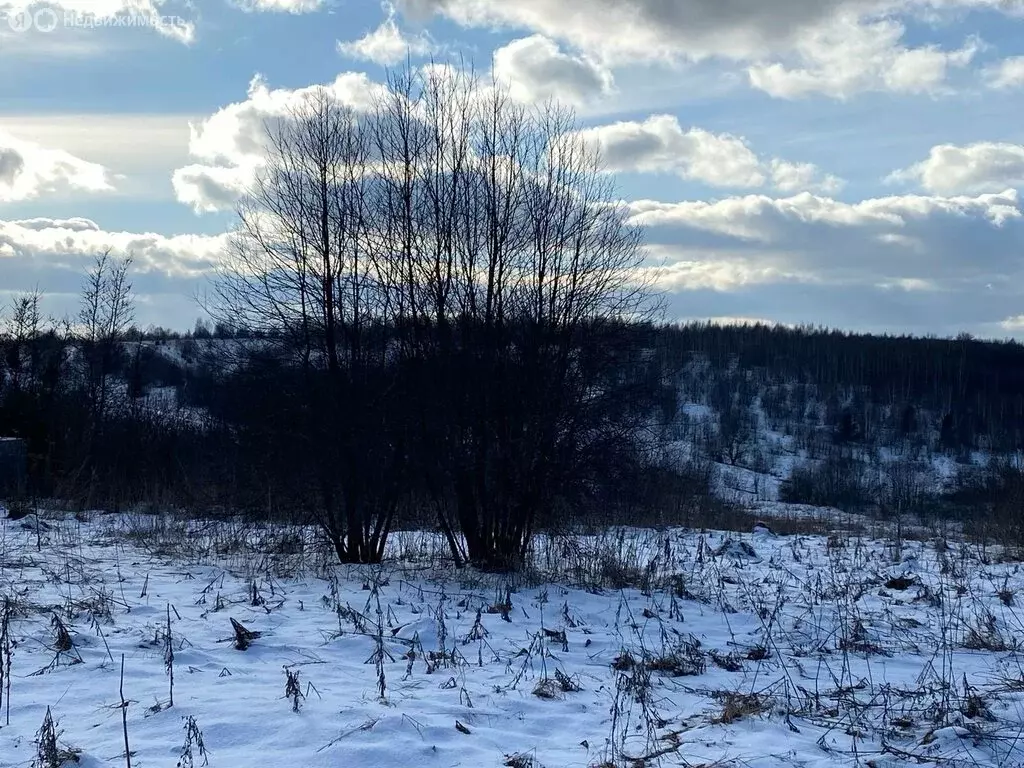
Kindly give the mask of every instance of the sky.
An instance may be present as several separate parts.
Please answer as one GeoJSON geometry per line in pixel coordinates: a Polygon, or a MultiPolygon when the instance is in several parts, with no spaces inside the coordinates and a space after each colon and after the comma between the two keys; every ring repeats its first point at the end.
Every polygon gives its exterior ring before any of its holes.
{"type": "Polygon", "coordinates": [[[0,305],[26,290],[41,289],[52,315],[73,314],[84,271],[98,252],[132,256],[138,323],[185,329],[194,325],[235,221],[234,208],[261,165],[265,123],[320,86],[347,103],[364,102],[395,65],[464,60],[507,85],[513,98],[528,104],[553,99],[575,108],[582,138],[599,149],[635,224],[641,226],[669,321],[704,319],[822,325],[860,331],[1007,338],[1024,334],[1024,0],[400,0],[383,4],[361,0],[61,0],[60,4],[0,0],[0,305]]]}

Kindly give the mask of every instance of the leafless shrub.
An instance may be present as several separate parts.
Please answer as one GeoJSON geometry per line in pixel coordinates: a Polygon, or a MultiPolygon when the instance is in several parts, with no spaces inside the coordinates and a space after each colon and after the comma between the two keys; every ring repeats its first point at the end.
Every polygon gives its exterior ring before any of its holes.
{"type": "Polygon", "coordinates": [[[195,751],[202,759],[202,766],[208,765],[208,757],[202,733],[194,717],[190,715],[184,718],[185,740],[181,752],[181,756],[176,764],[176,768],[195,768],[195,751]]]}
{"type": "Polygon", "coordinates": [[[0,607],[0,704],[5,705],[5,724],[10,726],[10,706],[13,645],[11,634],[11,626],[14,613],[14,601],[8,597],[4,597],[3,603],[0,607]]]}
{"type": "Polygon", "coordinates": [[[651,656],[645,660],[645,664],[650,670],[674,677],[702,675],[706,669],[706,661],[698,639],[692,636],[688,638],[678,637],[675,642],[658,653],[651,656]]]}
{"type": "Polygon", "coordinates": [[[287,666],[283,668],[286,675],[285,696],[292,704],[292,711],[296,713],[300,711],[301,702],[304,698],[300,683],[298,670],[292,671],[287,666]]]}
{"type": "Polygon", "coordinates": [[[62,732],[58,731],[57,725],[52,716],[51,711],[48,706],[43,722],[36,734],[36,755],[32,763],[32,768],[63,768],[69,763],[79,763],[81,750],[74,748],[60,746],[59,741],[62,732]]]}
{"type": "Polygon", "coordinates": [[[997,652],[1003,652],[1009,650],[1013,647],[1007,640],[1000,629],[996,618],[991,612],[985,611],[975,617],[974,622],[968,625],[962,644],[964,648],[972,650],[983,650],[997,652]]]}

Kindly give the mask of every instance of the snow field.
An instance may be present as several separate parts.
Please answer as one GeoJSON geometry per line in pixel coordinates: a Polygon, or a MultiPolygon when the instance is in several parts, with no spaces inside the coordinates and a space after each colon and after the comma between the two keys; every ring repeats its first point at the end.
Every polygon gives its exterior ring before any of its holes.
{"type": "MultiPolygon", "coordinates": [[[[397,534],[387,563],[371,567],[334,566],[307,531],[117,515],[93,516],[91,522],[49,518],[40,532],[30,523],[0,520],[0,601],[7,599],[11,684],[0,707],[0,766],[31,766],[38,758],[37,734],[48,706],[59,726],[61,747],[76,750],[82,768],[126,765],[119,693],[122,654],[132,767],[181,766],[188,717],[199,727],[209,766],[587,766],[640,765],[771,766],[1024,765],[1024,674],[1018,649],[1024,633],[1019,606],[1024,579],[1018,563],[957,541],[892,541],[844,536],[774,536],[711,531],[619,529],[605,534],[539,541],[533,570],[515,577],[451,570],[441,561],[441,542],[427,534],[397,534]],[[238,651],[231,618],[256,636],[238,651]],[[168,646],[173,653],[174,705],[169,707],[168,646]]],[[[205,760],[193,743],[194,766],[205,760]]]]}

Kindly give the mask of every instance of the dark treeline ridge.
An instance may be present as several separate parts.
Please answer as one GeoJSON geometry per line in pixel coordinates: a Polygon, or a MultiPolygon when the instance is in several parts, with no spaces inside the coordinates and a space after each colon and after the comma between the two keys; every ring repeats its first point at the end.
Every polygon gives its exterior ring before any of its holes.
{"type": "MultiPolygon", "coordinates": [[[[196,514],[243,513],[253,517],[313,521],[323,488],[309,454],[334,443],[330,463],[349,462],[362,482],[399,491],[388,524],[435,526],[438,518],[429,469],[438,469],[439,447],[422,442],[453,416],[443,405],[461,381],[463,398],[486,377],[463,360],[449,372],[411,367],[368,385],[388,392],[377,410],[364,410],[352,444],[333,432],[309,394],[310,381],[273,337],[236,339],[228,326],[215,338],[134,335],[103,352],[79,334],[49,328],[18,337],[9,328],[0,338],[0,435],[22,437],[29,443],[31,496],[60,498],[75,508],[176,508],[196,514]],[[395,432],[406,432],[405,462],[388,462],[395,432]],[[415,402],[437,403],[432,425],[416,409],[415,402]],[[95,385],[100,368],[108,392],[95,385]]],[[[604,330],[609,398],[603,406],[644,422],[648,451],[614,433],[576,485],[590,487],[586,498],[562,498],[563,507],[538,517],[537,526],[684,520],[717,503],[709,497],[706,468],[669,450],[679,435],[682,402],[703,400],[723,414],[746,397],[759,397],[775,428],[822,439],[809,456],[846,457],[838,472],[852,477],[865,471],[864,464],[850,461],[850,447],[879,445],[902,451],[912,437],[921,450],[963,459],[970,448],[1009,452],[1021,449],[1020,393],[1012,385],[1024,363],[1024,347],[1014,342],[872,336],[808,328],[638,323],[604,330]],[[943,421],[970,412],[977,413],[979,429],[947,436],[943,421]],[[822,402],[824,417],[807,419],[808,402],[822,402]],[[858,401],[857,420],[851,429],[847,416],[858,401]],[[909,406],[916,412],[912,428],[904,419],[909,406]]],[[[755,465],[745,450],[756,453],[756,434],[749,431],[733,451],[709,439],[705,456],[729,463],[755,465]]],[[[971,516],[993,502],[991,487],[957,489],[971,516]]],[[[824,484],[820,477],[800,501],[843,504],[846,485],[833,497],[818,498],[824,484]]],[[[504,376],[510,400],[522,381],[522,371],[504,376]]],[[[329,386],[322,370],[312,387],[329,386]]],[[[529,413],[509,415],[524,426],[529,413]]]]}
{"type": "MultiPolygon", "coordinates": [[[[801,396],[807,397],[806,387],[813,388],[821,401],[868,423],[860,425],[869,430],[874,426],[864,411],[874,405],[875,419],[889,418],[908,432],[919,420],[922,409],[938,417],[936,438],[943,438],[946,447],[987,448],[1002,453],[1024,449],[1024,346],[1013,340],[982,340],[963,334],[955,338],[916,337],[903,335],[872,335],[805,326],[795,327],[762,324],[732,325],[694,323],[667,329],[665,342],[676,364],[686,363],[695,352],[708,361],[713,370],[726,371],[734,364],[744,371],[760,372],[761,385],[783,384],[792,402],[783,403],[780,416],[799,422],[806,415],[799,410],[801,396]]],[[[770,396],[764,404],[770,408],[773,404],[770,396]]]]}
{"type": "Polygon", "coordinates": [[[973,407],[996,416],[1019,414],[1024,398],[1024,346],[1014,340],[980,340],[965,333],[955,338],[917,337],[905,335],[873,335],[807,326],[792,327],[763,324],[725,325],[709,323],[694,323],[675,327],[670,347],[683,355],[700,351],[716,368],[724,368],[734,358],[745,368],[763,368],[795,383],[813,382],[820,386],[865,388],[873,400],[880,402],[912,401],[930,407],[973,407]]]}

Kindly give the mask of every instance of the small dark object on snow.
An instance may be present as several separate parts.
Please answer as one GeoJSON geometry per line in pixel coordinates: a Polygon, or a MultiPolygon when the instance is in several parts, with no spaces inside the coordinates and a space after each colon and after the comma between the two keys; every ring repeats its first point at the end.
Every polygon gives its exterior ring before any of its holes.
{"type": "Polygon", "coordinates": [[[252,640],[259,638],[261,633],[249,630],[233,618],[230,619],[235,635],[235,648],[242,651],[246,650],[250,645],[252,640]]]}
{"type": "Polygon", "coordinates": [[[766,522],[758,520],[754,524],[752,530],[753,533],[758,534],[766,534],[771,536],[775,536],[777,535],[766,522]]]}
{"type": "Polygon", "coordinates": [[[748,543],[744,541],[737,541],[730,538],[726,538],[719,547],[713,550],[713,554],[717,557],[727,556],[736,559],[750,559],[754,560],[758,559],[758,555],[752,546],[748,543]]]}
{"type": "Polygon", "coordinates": [[[15,521],[23,519],[32,514],[32,510],[26,506],[7,510],[6,518],[15,521]]]}
{"type": "Polygon", "coordinates": [[[915,579],[904,576],[900,576],[889,579],[885,584],[885,588],[896,590],[905,590],[916,583],[915,579]]]}

